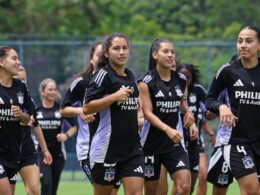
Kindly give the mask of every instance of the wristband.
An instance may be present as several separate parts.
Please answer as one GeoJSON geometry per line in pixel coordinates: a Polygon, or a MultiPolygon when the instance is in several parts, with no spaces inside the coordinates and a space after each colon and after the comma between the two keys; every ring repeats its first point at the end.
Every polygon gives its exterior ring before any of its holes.
{"type": "Polygon", "coordinates": [[[66,134],[68,140],[70,137],[68,133],[66,131],[65,136],[66,134]]]}

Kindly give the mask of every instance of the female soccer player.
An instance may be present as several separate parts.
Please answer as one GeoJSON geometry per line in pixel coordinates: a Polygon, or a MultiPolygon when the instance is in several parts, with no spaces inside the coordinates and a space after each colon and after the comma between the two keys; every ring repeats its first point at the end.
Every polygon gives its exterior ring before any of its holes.
{"type": "Polygon", "coordinates": [[[181,133],[177,131],[179,120],[179,111],[181,110],[185,116],[184,117],[184,126],[188,128],[192,124],[194,123],[194,117],[188,108],[186,98],[187,93],[185,77],[171,70],[173,63],[175,60],[175,50],[170,40],[166,39],[156,39],[153,43],[150,50],[149,67],[149,71],[148,72],[139,83],[140,96],[142,101],[145,120],[141,135],[145,157],[145,194],[150,195],[156,194],[161,164],[164,164],[176,184],[178,194],[189,194],[190,190],[190,176],[188,156],[180,142],[184,136],[181,133]]]}
{"type": "Polygon", "coordinates": [[[30,120],[31,115],[33,115],[33,103],[27,88],[26,84],[18,79],[14,79],[13,76],[17,75],[19,69],[20,63],[17,52],[13,48],[9,46],[0,46],[0,194],[5,194],[9,195],[13,194],[14,186],[16,179],[16,174],[18,170],[19,166],[19,161],[21,157],[21,148],[23,135],[23,131],[20,124],[27,124],[30,120]]]}
{"type": "MultiPolygon", "coordinates": [[[[39,157],[40,171],[42,175],[41,178],[41,195],[55,195],[57,191],[61,173],[65,162],[65,155],[64,146],[62,142],[65,141],[75,134],[77,130],[72,118],[69,122],[71,126],[66,133],[62,133],[62,127],[64,120],[59,111],[60,107],[56,101],[57,95],[57,89],[56,82],[52,79],[47,78],[42,81],[39,86],[39,91],[41,95],[41,103],[37,106],[36,113],[36,117],[43,131],[44,137],[46,141],[49,150],[52,156],[53,160],[52,164],[48,165],[44,163],[43,155],[40,153],[39,157]]],[[[43,150],[39,149],[41,151],[43,150]]]]}
{"type": "Polygon", "coordinates": [[[138,104],[138,88],[133,74],[126,66],[129,56],[129,42],[125,35],[118,33],[114,33],[107,37],[103,44],[103,50],[98,64],[99,70],[92,79],[86,91],[83,110],[83,114],[91,114],[99,112],[100,120],[98,128],[93,138],[90,149],[90,157],[91,173],[95,195],[110,195],[114,185],[120,178],[124,188],[125,194],[130,195],[141,195],[144,181],[144,159],[138,132],[138,122],[137,118],[138,104]]]}
{"type": "Polygon", "coordinates": [[[219,113],[220,124],[227,126],[221,134],[223,137],[223,154],[228,167],[230,167],[232,175],[236,178],[242,192],[249,194],[259,194],[259,185],[258,176],[260,172],[260,143],[260,131],[258,130],[260,126],[259,113],[260,115],[260,77],[259,79],[260,71],[259,56],[258,56],[260,48],[260,31],[258,28],[251,26],[245,26],[239,33],[237,41],[237,48],[240,58],[232,62],[221,67],[218,71],[215,78],[212,83],[207,97],[206,106],[210,111],[219,113]],[[223,90],[227,90],[228,99],[230,100],[230,108],[226,105],[218,101],[218,96],[223,90]]]}

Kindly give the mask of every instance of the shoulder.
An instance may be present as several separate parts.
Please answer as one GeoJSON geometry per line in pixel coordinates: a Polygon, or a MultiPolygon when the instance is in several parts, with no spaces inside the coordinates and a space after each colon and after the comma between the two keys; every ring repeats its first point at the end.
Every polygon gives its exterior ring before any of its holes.
{"type": "Polygon", "coordinates": [[[150,70],[139,80],[142,81],[147,84],[151,83],[154,79],[155,72],[152,70],[150,70]]]}
{"type": "Polygon", "coordinates": [[[103,68],[99,70],[94,74],[93,79],[93,81],[99,86],[101,85],[103,81],[106,77],[108,75],[109,71],[107,68],[103,68]]]}
{"type": "Polygon", "coordinates": [[[185,83],[186,85],[186,78],[184,74],[174,71],[172,71],[172,77],[177,79],[178,80],[182,83],[185,83]]]}
{"type": "Polygon", "coordinates": [[[79,85],[80,81],[81,83],[83,79],[82,77],[79,77],[74,80],[72,82],[70,86],[70,90],[73,91],[74,88],[79,85]]]}
{"type": "Polygon", "coordinates": [[[206,92],[205,88],[200,84],[196,83],[194,85],[194,89],[197,91],[201,92],[206,93],[206,92]]]}
{"type": "Polygon", "coordinates": [[[224,73],[226,71],[230,68],[230,63],[229,62],[224,64],[218,69],[218,70],[216,74],[216,80],[218,78],[220,74],[224,73]]]}

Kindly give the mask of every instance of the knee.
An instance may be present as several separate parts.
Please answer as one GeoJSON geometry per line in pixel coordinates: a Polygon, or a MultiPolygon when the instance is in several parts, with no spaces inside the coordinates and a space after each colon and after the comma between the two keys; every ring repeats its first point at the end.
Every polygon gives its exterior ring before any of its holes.
{"type": "Polygon", "coordinates": [[[180,194],[189,194],[191,189],[191,185],[188,183],[181,183],[177,185],[177,193],[180,194]]]}
{"type": "Polygon", "coordinates": [[[28,195],[38,195],[39,193],[39,186],[36,185],[32,187],[26,187],[26,191],[28,195]]]}

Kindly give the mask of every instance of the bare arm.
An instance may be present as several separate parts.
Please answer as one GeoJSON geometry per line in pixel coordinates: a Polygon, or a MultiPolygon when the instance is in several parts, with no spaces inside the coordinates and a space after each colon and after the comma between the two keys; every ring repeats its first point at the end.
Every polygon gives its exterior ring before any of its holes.
{"type": "Polygon", "coordinates": [[[44,137],[42,131],[41,127],[39,125],[37,126],[32,128],[33,131],[36,137],[36,138],[38,141],[41,148],[41,152],[43,153],[44,159],[44,163],[48,165],[50,165],[52,162],[52,157],[47,147],[47,145],[44,137]]]}
{"type": "Polygon", "coordinates": [[[61,133],[57,134],[57,139],[59,142],[63,142],[66,141],[71,137],[76,134],[77,130],[77,127],[75,126],[71,127],[70,127],[68,131],[65,133],[61,133]]]}

